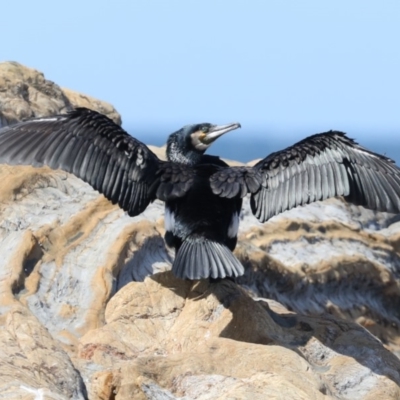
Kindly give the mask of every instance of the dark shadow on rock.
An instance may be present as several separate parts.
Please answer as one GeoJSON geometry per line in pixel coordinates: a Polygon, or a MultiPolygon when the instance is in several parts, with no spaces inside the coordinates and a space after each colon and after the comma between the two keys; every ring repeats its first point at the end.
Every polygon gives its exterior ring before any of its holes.
{"type": "MultiPolygon", "coordinates": [[[[164,239],[159,234],[145,239],[144,243],[138,249],[134,251],[133,256],[117,270],[114,294],[124,286],[130,282],[139,282],[144,280],[147,276],[151,276],[153,273],[154,266],[165,264],[165,268],[172,264],[172,259],[165,245],[164,239]]],[[[128,251],[128,248],[123,253],[123,258],[128,251]]],[[[127,242],[127,247],[130,245],[127,242]]]]}
{"type": "Polygon", "coordinates": [[[237,279],[238,283],[249,290],[256,296],[276,300],[290,310],[300,314],[318,316],[328,314],[349,321],[360,323],[385,344],[394,344],[394,351],[400,358],[400,350],[396,350],[398,339],[400,335],[400,258],[399,254],[392,254],[394,258],[386,271],[381,267],[368,260],[351,259],[345,260],[314,273],[309,272],[301,274],[288,268],[284,268],[275,260],[267,254],[255,264],[248,257],[245,251],[239,257],[245,268],[245,275],[237,279]]]}
{"type": "Polygon", "coordinates": [[[43,250],[35,238],[35,244],[32,249],[23,262],[23,267],[19,277],[12,289],[13,294],[18,298],[25,290],[25,279],[27,279],[33,271],[35,267],[42,258],[44,253],[43,250]]]}
{"type": "MultiPolygon", "coordinates": [[[[313,365],[313,358],[303,349],[312,338],[316,339],[323,345],[337,353],[353,358],[361,365],[365,366],[378,375],[385,376],[400,386],[400,361],[394,354],[384,347],[382,343],[365,329],[356,323],[339,319],[328,314],[316,316],[310,316],[293,313],[278,313],[272,310],[266,301],[262,300],[255,301],[249,297],[241,287],[236,290],[241,293],[242,299],[237,295],[237,301],[230,304],[229,308],[232,313],[232,320],[220,335],[223,337],[261,344],[276,344],[295,351],[313,365]],[[244,336],[239,334],[241,324],[252,326],[257,330],[261,329],[262,333],[244,336]],[[243,303],[247,304],[250,298],[253,304],[243,308],[243,303]],[[262,317],[262,313],[267,314],[269,318],[262,317]],[[261,320],[268,321],[262,325],[261,320]]],[[[221,302],[226,304],[226,295],[221,296],[224,291],[216,290],[212,292],[219,298],[221,302]]],[[[235,288],[230,288],[231,293],[235,288]]],[[[233,298],[230,293],[229,298],[233,298]]]]}

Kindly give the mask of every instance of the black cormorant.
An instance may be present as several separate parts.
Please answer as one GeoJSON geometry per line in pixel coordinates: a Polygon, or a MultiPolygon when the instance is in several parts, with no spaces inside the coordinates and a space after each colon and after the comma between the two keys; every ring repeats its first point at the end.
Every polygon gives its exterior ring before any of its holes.
{"type": "Polygon", "coordinates": [[[66,114],[28,120],[0,129],[0,163],[15,164],[45,165],[70,172],[85,181],[133,216],[140,214],[154,199],[165,201],[165,240],[168,245],[175,248],[176,254],[172,269],[177,277],[190,279],[236,277],[243,274],[244,268],[232,252],[236,246],[239,221],[243,197],[250,194],[252,212],[262,222],[286,210],[312,202],[342,195],[350,202],[372,209],[400,213],[400,169],[388,158],[365,149],[341,132],[331,131],[311,136],[284,150],[271,154],[251,167],[230,167],[218,157],[203,154],[213,141],[225,133],[241,126],[237,123],[219,126],[206,123],[186,126],[169,136],[167,143],[167,161],[162,161],[145,145],[131,136],[106,116],[84,108],[78,108],[66,114]]]}

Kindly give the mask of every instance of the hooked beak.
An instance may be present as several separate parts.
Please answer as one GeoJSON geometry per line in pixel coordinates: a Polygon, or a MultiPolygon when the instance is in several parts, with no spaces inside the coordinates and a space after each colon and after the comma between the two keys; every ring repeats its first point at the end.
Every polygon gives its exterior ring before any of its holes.
{"type": "Polygon", "coordinates": [[[205,140],[203,138],[203,142],[207,142],[205,143],[210,144],[213,142],[218,138],[224,134],[228,132],[236,129],[241,128],[241,127],[240,123],[230,123],[232,124],[220,125],[215,125],[211,127],[206,135],[205,140]]]}

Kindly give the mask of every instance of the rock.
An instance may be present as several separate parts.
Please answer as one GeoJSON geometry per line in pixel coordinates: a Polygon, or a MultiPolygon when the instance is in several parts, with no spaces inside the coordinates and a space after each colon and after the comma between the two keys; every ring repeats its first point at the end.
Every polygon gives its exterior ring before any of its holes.
{"type": "Polygon", "coordinates": [[[75,368],[71,360],[58,341],[54,340],[46,329],[32,314],[28,309],[14,300],[13,304],[9,304],[6,312],[2,301],[3,312],[0,317],[0,399],[40,399],[48,398],[57,399],[86,399],[87,393],[80,374],[75,368]]]}
{"type": "Polygon", "coordinates": [[[399,281],[400,261],[400,223],[398,217],[384,213],[379,213],[353,206],[335,199],[295,209],[274,218],[262,226],[250,226],[242,232],[237,251],[239,257],[248,268],[245,276],[240,279],[240,283],[248,288],[257,296],[276,299],[291,310],[301,313],[317,315],[328,313],[350,321],[358,322],[378,337],[400,357],[399,329],[400,323],[399,305],[400,301],[399,281]]]}
{"type": "MultiPolygon", "coordinates": [[[[398,222],[389,226],[390,215],[375,215],[375,225],[370,225],[374,214],[365,210],[359,213],[338,200],[313,205],[284,214],[263,225],[256,223],[245,204],[238,255],[247,267],[242,284],[254,295],[268,292],[280,302],[305,311],[293,313],[271,300],[255,299],[231,282],[209,285],[204,282],[194,284],[173,278],[168,271],[172,258],[163,241],[162,204],[155,201],[141,216],[130,218],[78,179],[68,174],[43,168],[1,166],[0,172],[2,184],[0,239],[2,296],[0,310],[9,314],[11,305],[19,301],[27,314],[47,329],[55,342],[79,372],[91,398],[170,398],[228,398],[235,394],[240,398],[274,398],[280,393],[285,399],[332,398],[398,398],[400,361],[368,332],[352,321],[356,320],[384,338],[388,347],[396,352],[398,340],[394,328],[385,330],[379,302],[389,295],[396,299],[398,294],[390,282],[397,282],[391,260],[382,256],[390,248],[384,239],[389,233],[393,243],[398,243],[398,222]],[[367,280],[371,268],[349,265],[352,257],[364,258],[359,245],[363,241],[374,244],[368,261],[380,268],[380,281],[367,280]],[[331,235],[347,242],[348,247],[342,259],[335,253],[331,235]],[[349,282],[337,272],[342,262],[354,270],[349,282]],[[289,251],[301,242],[301,233],[308,241],[297,258],[289,251]],[[334,257],[330,266],[325,238],[327,234],[334,257]],[[357,283],[361,291],[373,288],[366,297],[354,294],[357,283]],[[304,269],[308,251],[310,272],[304,269]],[[388,286],[382,293],[373,284],[388,286]],[[380,320],[372,320],[372,311],[376,312],[380,320]],[[154,271],[160,273],[150,278],[144,278],[154,271]],[[339,315],[339,319],[328,315],[327,311],[339,315]],[[321,240],[323,260],[318,250],[321,240]],[[286,246],[280,253],[275,246],[286,246]],[[310,237],[314,237],[314,244],[309,244],[310,237]],[[339,296],[342,303],[333,303],[339,296]]],[[[53,390],[46,380],[46,385],[20,384],[30,388],[53,390]]],[[[395,301],[388,316],[394,321],[395,301]]],[[[32,369],[32,362],[28,360],[25,368],[32,369]]]]}
{"type": "MultiPolygon", "coordinates": [[[[109,399],[275,399],[396,399],[400,397],[399,322],[400,287],[399,282],[400,223],[398,217],[351,206],[338,199],[296,208],[260,225],[250,212],[248,198],[244,204],[237,255],[246,267],[246,274],[239,280],[240,286],[230,281],[216,283],[180,281],[169,273],[173,256],[163,242],[163,204],[156,201],[139,216],[131,218],[80,180],[66,173],[45,168],[1,166],[0,170],[0,340],[0,398],[109,399]]],[[[19,89],[0,90],[0,110],[7,123],[26,116],[59,112],[70,103],[81,101],[80,105],[102,107],[112,114],[112,109],[85,96],[74,96],[45,80],[41,74],[14,63],[1,63],[0,69],[9,68],[1,82],[10,82],[16,75],[29,88],[51,87],[55,92],[49,96],[24,97],[19,89]],[[4,113],[4,95],[14,106],[4,113]]]]}
{"type": "Polygon", "coordinates": [[[45,168],[20,167],[14,168],[3,166],[0,171],[0,179],[4,177],[0,209],[2,217],[0,224],[0,253],[5,255],[0,270],[5,276],[25,275],[15,280],[21,282],[13,291],[25,302],[52,334],[60,339],[66,336],[69,344],[75,344],[73,339],[102,323],[104,308],[115,286],[121,286],[133,279],[142,279],[153,271],[152,267],[141,262],[143,250],[150,250],[161,271],[164,259],[170,261],[162,240],[156,223],[163,213],[161,203],[155,204],[139,217],[131,218],[116,206],[111,205],[107,200],[74,176],[45,168]],[[20,253],[25,255],[23,270],[16,270],[6,256],[20,253]],[[26,232],[32,232],[31,247],[26,249],[26,232]],[[81,304],[90,304],[89,308],[82,308],[81,304]],[[94,288],[90,291],[86,290],[88,285],[94,288]],[[163,251],[157,252],[161,244],[163,251]]]}
{"type": "Polygon", "coordinates": [[[38,71],[24,66],[16,62],[0,62],[0,126],[16,122],[31,117],[37,117],[48,116],[69,111],[75,107],[81,106],[90,108],[103,113],[115,121],[116,123],[121,124],[121,118],[114,108],[108,103],[100,101],[68,89],[61,89],[57,84],[45,79],[44,74],[38,71]]]}
{"type": "Polygon", "coordinates": [[[254,300],[234,283],[229,281],[215,284],[204,282],[182,282],[168,272],[155,275],[141,283],[129,283],[111,299],[106,308],[104,326],[81,337],[78,355],[79,360],[101,367],[121,377],[116,399],[143,398],[226,399],[230,398],[251,399],[282,398],[287,399],[372,398],[372,393],[378,398],[397,398],[400,394],[400,360],[382,346],[380,342],[357,324],[341,321],[331,317],[309,317],[290,313],[263,300],[254,300]]]}
{"type": "Polygon", "coordinates": [[[113,120],[120,126],[122,122],[121,117],[119,114],[111,104],[94,98],[90,96],[77,92],[71,90],[66,88],[62,88],[63,93],[74,107],[83,107],[95,110],[107,116],[113,120]]]}

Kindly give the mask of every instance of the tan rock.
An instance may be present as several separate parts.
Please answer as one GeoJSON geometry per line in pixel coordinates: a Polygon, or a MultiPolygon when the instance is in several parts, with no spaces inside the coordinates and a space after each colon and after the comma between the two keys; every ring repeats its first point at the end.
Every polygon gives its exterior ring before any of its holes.
{"type": "Polygon", "coordinates": [[[93,97],[65,88],[62,88],[63,93],[68,99],[74,107],[83,107],[92,109],[106,115],[119,125],[122,123],[121,116],[111,104],[104,101],[99,100],[93,97]]]}
{"type": "MultiPolygon", "coordinates": [[[[396,318],[375,305],[389,296],[398,296],[395,276],[390,273],[390,258],[381,257],[386,251],[392,258],[395,251],[391,243],[397,243],[395,226],[374,231],[359,228],[374,220],[381,227],[389,219],[366,211],[361,215],[339,201],[318,204],[283,215],[263,225],[257,224],[250,214],[246,201],[238,255],[248,268],[242,282],[254,293],[268,292],[283,303],[315,315],[329,311],[349,321],[337,320],[327,316],[304,317],[301,313],[291,314],[278,303],[271,302],[272,311],[261,301],[255,301],[232,283],[215,284],[182,282],[165,273],[140,283],[147,274],[170,268],[171,256],[161,240],[163,205],[155,201],[141,216],[130,218],[74,176],[44,168],[2,166],[0,176],[3,186],[0,228],[0,277],[1,309],[7,312],[19,302],[49,331],[53,339],[68,355],[84,379],[91,398],[105,398],[115,392],[116,398],[169,396],[173,398],[227,398],[231,395],[279,398],[279,392],[289,398],[320,398],[323,392],[331,398],[368,398],[385,395],[389,399],[398,396],[398,360],[375,339],[351,321],[356,320],[384,338],[389,347],[395,350],[399,335],[369,315],[396,318]],[[361,244],[372,249],[368,267],[359,262],[364,256],[361,244]],[[362,286],[381,287],[385,290],[368,292],[362,286]],[[353,285],[359,285],[368,296],[359,296],[353,285]],[[331,247],[322,246],[323,261],[317,245],[325,240],[331,247]],[[295,258],[290,254],[297,245],[301,251],[295,258]],[[342,259],[334,254],[341,245],[342,259]],[[300,246],[304,238],[314,244],[300,246]],[[388,229],[392,240],[386,240],[388,229]],[[273,246],[284,246],[281,252],[273,246]]],[[[37,381],[31,388],[41,389],[37,381]]]]}
{"type": "Polygon", "coordinates": [[[57,399],[84,399],[86,395],[86,390],[79,372],[75,369],[69,357],[63,350],[59,343],[53,339],[44,326],[23,306],[16,304],[9,307],[7,311],[2,313],[0,320],[0,399],[36,399],[40,398],[57,399]]]}
{"type": "Polygon", "coordinates": [[[400,350],[398,308],[397,304],[400,297],[400,287],[396,272],[400,265],[400,248],[396,245],[400,227],[399,222],[389,214],[381,214],[351,206],[336,200],[332,200],[297,209],[272,219],[262,226],[252,226],[241,234],[237,253],[245,265],[251,266],[240,282],[251,290],[258,296],[276,299],[295,312],[317,315],[327,312],[335,316],[360,323],[378,337],[400,356],[400,350]]]}
{"type": "Polygon", "coordinates": [[[231,281],[210,284],[205,282],[181,282],[167,272],[148,278],[142,283],[131,283],[120,290],[110,301],[106,309],[106,324],[100,329],[88,332],[80,341],[79,358],[114,371],[120,371],[121,380],[116,399],[145,398],[153,393],[164,393],[176,398],[205,399],[248,398],[322,399],[327,398],[367,398],[373,393],[378,398],[397,398],[400,394],[400,360],[383,348],[380,342],[356,324],[336,320],[331,317],[308,317],[271,309],[266,301],[255,301],[231,281]]]}
{"type": "Polygon", "coordinates": [[[110,104],[76,92],[66,89],[62,89],[56,84],[44,78],[44,74],[34,69],[26,67],[16,62],[0,62],[0,126],[32,117],[48,116],[69,111],[74,107],[84,106],[103,113],[113,119],[116,123],[121,124],[121,117],[110,104]]]}

